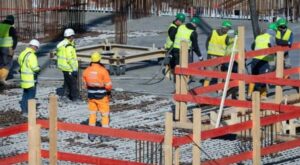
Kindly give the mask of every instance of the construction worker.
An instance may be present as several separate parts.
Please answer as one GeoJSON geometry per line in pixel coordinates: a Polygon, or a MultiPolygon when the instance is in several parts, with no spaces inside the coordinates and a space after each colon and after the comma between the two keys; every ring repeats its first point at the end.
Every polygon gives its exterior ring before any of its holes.
{"type": "Polygon", "coordinates": [[[14,16],[10,15],[8,15],[5,20],[1,23],[0,24],[0,85],[5,85],[7,84],[6,80],[8,76],[10,68],[11,68],[13,59],[14,51],[17,45],[18,40],[16,31],[13,25],[14,25],[14,16]]]}
{"type": "Polygon", "coordinates": [[[64,92],[65,94],[67,89],[69,92],[69,99],[73,101],[77,101],[79,96],[78,93],[77,81],[78,77],[78,62],[76,53],[74,37],[75,33],[73,29],[69,28],[64,31],[64,37],[66,38],[57,45],[57,65],[59,69],[63,72],[64,78],[64,92]]]}
{"type": "Polygon", "coordinates": [[[196,31],[197,25],[199,25],[201,21],[200,20],[198,17],[193,17],[190,22],[184,25],[179,26],[179,27],[176,34],[173,46],[173,59],[170,64],[171,65],[171,69],[174,69],[177,64],[178,66],[179,62],[180,47],[181,41],[183,41],[184,40],[189,42],[189,51],[191,54],[193,50],[194,51],[198,57],[199,60],[203,60],[203,58],[198,45],[198,35],[196,31]]]}
{"type": "MultiPolygon", "coordinates": [[[[227,47],[230,45],[230,38],[227,33],[228,33],[229,30],[232,29],[232,24],[230,21],[226,20],[222,22],[221,27],[220,29],[214,30],[211,33],[207,39],[206,43],[207,53],[207,59],[212,59],[225,56],[226,54],[227,47]]],[[[208,86],[211,82],[212,81],[217,81],[217,79],[210,79],[210,78],[204,81],[204,86],[208,86]]],[[[220,70],[219,67],[219,66],[215,66],[211,67],[209,67],[206,69],[215,71],[220,70]]]]}
{"type": "Polygon", "coordinates": [[[37,76],[40,70],[36,54],[35,54],[38,49],[40,45],[39,41],[34,39],[29,42],[29,47],[28,47],[23,51],[21,53],[18,58],[18,63],[20,67],[21,84],[21,88],[23,88],[23,94],[21,102],[21,105],[22,115],[27,117],[28,109],[28,100],[33,99],[35,98],[36,92],[36,88],[37,76]]]}
{"type": "MultiPolygon", "coordinates": [[[[293,35],[292,30],[287,27],[288,22],[287,21],[286,19],[282,18],[281,18],[276,22],[278,29],[277,27],[276,36],[276,44],[282,46],[287,46],[291,47],[293,43],[294,38],[293,35]]],[[[287,63],[289,55],[287,50],[284,54],[284,59],[285,57],[284,64],[284,68],[289,68],[291,67],[290,64],[287,63]]],[[[285,76],[285,78],[288,78],[288,76],[285,76]]]]}
{"type": "MultiPolygon", "coordinates": [[[[252,50],[256,50],[269,48],[273,46],[275,46],[275,38],[277,27],[276,23],[272,23],[268,25],[268,28],[265,33],[261,34],[256,37],[254,42],[251,46],[252,50]]],[[[251,64],[251,69],[252,75],[257,75],[267,73],[270,69],[269,61],[270,62],[274,60],[274,56],[268,55],[261,55],[253,58],[251,64]]],[[[261,97],[261,99],[266,99],[267,97],[267,88],[266,84],[260,83],[255,84],[250,82],[249,86],[247,99],[251,101],[251,96],[254,90],[260,91],[261,97]]]]}
{"type": "MultiPolygon", "coordinates": [[[[109,127],[109,112],[110,114],[109,100],[112,87],[112,83],[108,72],[104,66],[100,63],[101,59],[101,55],[97,52],[93,52],[91,56],[91,63],[89,67],[84,70],[83,75],[83,81],[84,85],[87,89],[88,95],[88,107],[90,111],[89,120],[89,125],[91,126],[95,126],[96,124],[97,112],[100,112],[102,116],[101,123],[102,127],[109,127]]],[[[95,135],[89,134],[89,136],[88,137],[90,141],[94,141],[96,137],[95,135]]]]}
{"type": "Polygon", "coordinates": [[[174,42],[178,27],[184,23],[185,21],[185,14],[181,13],[179,13],[176,15],[176,19],[170,24],[168,31],[168,37],[167,37],[165,45],[164,45],[166,50],[168,51],[167,58],[165,58],[164,64],[170,67],[172,74],[174,71],[175,64],[176,58],[174,56],[173,50],[173,46],[174,42]],[[171,62],[171,67],[170,65],[171,62]]]}

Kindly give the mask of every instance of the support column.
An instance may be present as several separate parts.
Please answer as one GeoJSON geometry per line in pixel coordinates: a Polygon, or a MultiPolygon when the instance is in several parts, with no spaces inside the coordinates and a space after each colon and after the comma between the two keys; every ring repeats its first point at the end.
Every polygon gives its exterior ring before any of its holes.
{"type": "MultiPolygon", "coordinates": [[[[238,73],[241,74],[245,74],[245,28],[240,26],[238,28],[238,61],[238,73]]],[[[245,91],[246,93],[245,86],[245,82],[243,81],[239,81],[239,100],[245,100],[245,91]]]]}
{"type": "Polygon", "coordinates": [[[168,112],[167,112],[165,116],[166,116],[165,123],[165,129],[164,146],[164,165],[172,165],[173,163],[172,145],[173,139],[173,117],[172,113],[168,112]]]}
{"type": "MultiPolygon", "coordinates": [[[[180,56],[180,67],[183,68],[188,68],[188,47],[189,49],[188,42],[186,41],[181,41],[180,56]]],[[[180,75],[180,94],[186,95],[188,91],[187,87],[188,87],[189,76],[180,75]]],[[[187,103],[185,102],[181,102],[180,105],[180,121],[183,122],[187,122],[187,103]]]]}
{"type": "Polygon", "coordinates": [[[194,141],[193,148],[193,160],[192,165],[201,165],[201,147],[200,149],[201,143],[201,113],[201,109],[194,109],[193,112],[193,143],[194,141]]]}
{"type": "Polygon", "coordinates": [[[252,96],[252,129],[253,153],[253,165],[260,165],[261,163],[261,135],[260,112],[260,93],[258,92],[254,92],[252,96]]]}

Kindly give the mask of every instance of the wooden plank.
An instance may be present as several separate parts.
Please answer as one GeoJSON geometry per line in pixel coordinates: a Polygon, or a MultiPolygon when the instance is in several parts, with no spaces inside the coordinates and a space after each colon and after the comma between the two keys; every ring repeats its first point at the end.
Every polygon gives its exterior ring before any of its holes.
{"type": "Polygon", "coordinates": [[[195,165],[200,165],[201,163],[201,148],[200,150],[201,142],[201,109],[194,109],[193,112],[193,143],[194,141],[193,148],[193,159],[192,164],[195,165]]]}
{"type": "Polygon", "coordinates": [[[35,129],[36,123],[36,100],[34,99],[32,99],[28,101],[28,151],[28,164],[31,165],[35,165],[36,163],[37,156],[36,153],[36,137],[37,137],[35,129]]]}
{"type": "Polygon", "coordinates": [[[174,159],[174,165],[180,165],[180,147],[176,147],[178,148],[175,148],[174,159]]]}
{"type": "MultiPolygon", "coordinates": [[[[239,52],[238,59],[238,73],[241,74],[245,74],[245,28],[241,26],[239,26],[238,29],[238,54],[239,52]]],[[[239,100],[245,100],[245,91],[246,93],[245,86],[245,81],[239,81],[239,100]]]]}
{"type": "Polygon", "coordinates": [[[172,147],[173,137],[173,123],[172,114],[173,113],[167,112],[165,116],[166,116],[165,123],[165,130],[164,147],[164,164],[167,165],[172,165],[173,163],[172,147]]]}
{"type": "Polygon", "coordinates": [[[253,141],[252,139],[253,151],[253,164],[256,165],[260,165],[261,163],[261,135],[260,112],[260,93],[258,92],[254,92],[252,96],[252,135],[253,141]]]}
{"type": "MultiPolygon", "coordinates": [[[[180,108],[181,102],[175,101],[175,119],[176,121],[180,120],[180,108]]],[[[175,90],[176,94],[180,94],[180,76],[178,75],[176,75],[175,90]]],[[[176,67],[178,67],[177,65],[176,67]]]]}
{"type": "Polygon", "coordinates": [[[193,129],[193,123],[189,122],[174,122],[173,125],[174,123],[174,128],[189,129],[193,129]]]}
{"type": "Polygon", "coordinates": [[[57,100],[57,96],[53,94],[49,97],[49,117],[49,159],[50,165],[56,165],[57,163],[57,109],[58,105],[57,100]]]}

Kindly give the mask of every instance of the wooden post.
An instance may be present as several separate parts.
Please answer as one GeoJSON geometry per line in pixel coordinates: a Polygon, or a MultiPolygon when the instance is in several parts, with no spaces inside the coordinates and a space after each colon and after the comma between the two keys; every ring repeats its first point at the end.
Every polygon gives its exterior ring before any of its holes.
{"type": "Polygon", "coordinates": [[[252,129],[253,147],[253,165],[260,165],[261,163],[261,133],[260,126],[261,128],[260,119],[260,93],[258,92],[254,92],[252,96],[252,129]]]}
{"type": "Polygon", "coordinates": [[[34,131],[35,129],[36,139],[36,148],[35,146],[36,150],[36,163],[37,165],[41,165],[42,164],[41,159],[41,126],[39,123],[37,126],[36,124],[34,131]]]}
{"type": "MultiPolygon", "coordinates": [[[[245,28],[240,26],[238,28],[238,49],[239,54],[238,59],[238,73],[241,74],[245,74],[245,28]]],[[[239,100],[245,100],[245,82],[243,81],[239,81],[239,100]]]]}
{"type": "Polygon", "coordinates": [[[58,108],[57,100],[57,96],[53,94],[51,94],[49,100],[50,100],[49,109],[49,145],[49,159],[50,165],[56,165],[57,163],[57,106],[58,108]]]}
{"type": "Polygon", "coordinates": [[[173,163],[172,147],[173,133],[173,120],[172,113],[168,112],[167,112],[165,116],[166,116],[165,123],[165,129],[164,146],[164,165],[172,165],[173,163]]]}
{"type": "Polygon", "coordinates": [[[176,147],[178,148],[175,148],[174,159],[174,165],[180,165],[180,147],[176,147]]]}
{"type": "Polygon", "coordinates": [[[201,109],[194,109],[193,112],[193,143],[194,141],[193,150],[193,165],[200,165],[201,163],[201,147],[200,149],[201,141],[201,109]]]}
{"type": "Polygon", "coordinates": [[[28,150],[29,148],[28,156],[28,164],[31,165],[35,165],[36,163],[37,158],[36,151],[37,132],[35,131],[36,123],[36,100],[32,99],[28,101],[28,150]]]}
{"type": "MultiPolygon", "coordinates": [[[[284,64],[284,52],[277,52],[276,61],[276,78],[283,78],[284,64]]],[[[282,102],[283,98],[283,90],[282,86],[277,85],[275,89],[275,102],[276,104],[280,104],[282,102]]],[[[283,122],[278,122],[276,125],[276,130],[278,133],[282,132],[282,125],[281,123],[283,122]]]]}
{"type": "MultiPolygon", "coordinates": [[[[176,101],[175,104],[175,119],[176,121],[180,120],[180,108],[181,102],[176,101]]],[[[178,75],[177,74],[175,78],[176,78],[175,90],[176,94],[180,94],[181,90],[180,92],[180,85],[181,87],[180,82],[180,76],[178,75]]]]}
{"type": "MultiPolygon", "coordinates": [[[[188,47],[189,49],[188,42],[186,41],[181,41],[180,56],[180,67],[184,68],[188,68],[188,47]]],[[[183,95],[187,94],[187,88],[189,79],[188,76],[186,76],[180,75],[180,94],[184,94],[183,95]]],[[[187,120],[187,106],[186,102],[181,102],[180,105],[180,121],[182,122],[186,122],[187,120]]]]}

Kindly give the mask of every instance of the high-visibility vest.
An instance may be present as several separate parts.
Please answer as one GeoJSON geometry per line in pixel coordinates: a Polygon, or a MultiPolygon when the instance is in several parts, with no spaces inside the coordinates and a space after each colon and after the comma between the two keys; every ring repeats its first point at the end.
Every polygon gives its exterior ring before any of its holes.
{"type": "Polygon", "coordinates": [[[59,69],[63,71],[70,72],[77,71],[78,69],[78,64],[76,51],[74,42],[71,42],[67,39],[62,40],[57,46],[57,53],[56,51],[57,59],[57,65],[59,69]]]}
{"type": "Polygon", "coordinates": [[[276,40],[278,40],[289,41],[289,40],[291,36],[292,31],[289,29],[287,29],[285,33],[282,35],[281,36],[281,32],[278,30],[277,29],[276,36],[276,40]]]}
{"type": "Polygon", "coordinates": [[[109,91],[112,89],[112,85],[110,77],[108,72],[102,65],[98,64],[92,63],[93,64],[86,69],[85,69],[82,76],[84,82],[87,88],[88,92],[88,98],[93,99],[100,99],[104,98],[107,94],[107,91],[109,91]]]}
{"type": "MultiPolygon", "coordinates": [[[[264,49],[269,48],[269,45],[271,41],[271,37],[273,37],[269,34],[267,33],[263,33],[265,34],[258,35],[255,40],[255,50],[264,49]]],[[[273,60],[273,56],[267,55],[261,55],[253,57],[256,59],[267,61],[271,61],[273,60]]]]}
{"type": "Polygon", "coordinates": [[[180,49],[181,40],[182,41],[188,41],[188,45],[190,49],[192,43],[191,42],[190,38],[194,30],[192,30],[186,27],[188,26],[184,25],[180,25],[178,29],[176,35],[173,47],[174,48],[180,49]]]}
{"type": "Polygon", "coordinates": [[[9,33],[10,29],[12,26],[8,24],[0,23],[0,47],[12,47],[13,45],[13,40],[11,36],[9,36],[9,33]]]}
{"type": "MultiPolygon", "coordinates": [[[[166,40],[166,42],[164,46],[165,46],[165,49],[169,49],[173,46],[173,42],[170,37],[169,34],[166,40]]],[[[177,28],[177,26],[173,23],[171,24],[170,25],[168,29],[168,32],[170,28],[177,28]]]]}
{"type": "Polygon", "coordinates": [[[216,30],[213,30],[212,33],[212,35],[208,44],[208,49],[207,53],[211,55],[219,56],[223,56],[226,55],[226,47],[227,47],[226,43],[226,39],[228,35],[226,34],[223,35],[219,35],[216,30]]]}
{"type": "Polygon", "coordinates": [[[20,66],[21,76],[21,88],[26,89],[30,88],[35,86],[36,81],[34,77],[35,72],[38,72],[40,69],[39,65],[38,67],[38,62],[37,57],[35,53],[35,50],[31,48],[27,48],[19,55],[18,60],[18,62],[20,66]]]}

